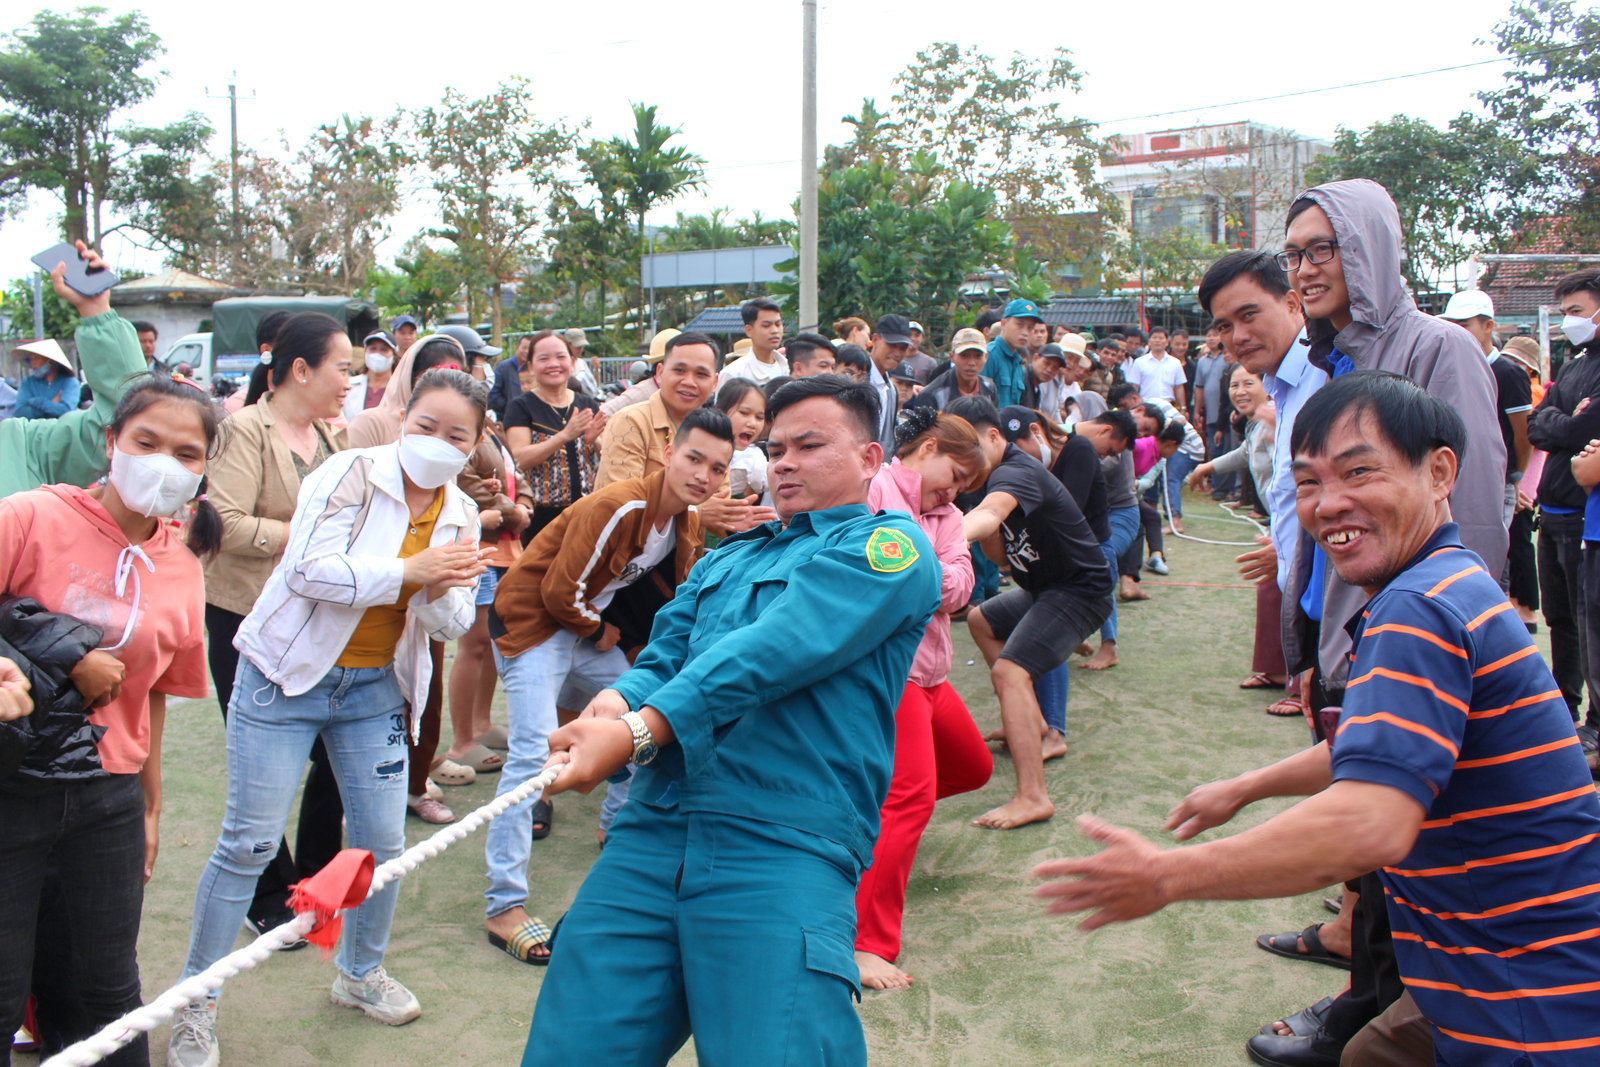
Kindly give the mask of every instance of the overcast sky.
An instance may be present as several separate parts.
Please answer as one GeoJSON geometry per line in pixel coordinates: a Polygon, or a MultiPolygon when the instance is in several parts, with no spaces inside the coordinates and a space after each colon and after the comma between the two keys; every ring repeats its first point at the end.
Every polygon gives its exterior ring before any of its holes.
{"type": "MultiPolygon", "coordinates": [[[[683,128],[682,143],[708,159],[708,188],[656,212],[649,221],[667,224],[675,211],[703,212],[714,206],[786,216],[799,188],[800,6],[797,0],[759,0],[729,7],[636,0],[439,5],[397,0],[383,5],[285,0],[269,5],[196,5],[191,0],[97,1],[115,12],[141,10],[167,45],[162,87],[136,115],[140,121],[167,122],[192,109],[207,114],[220,133],[213,150],[226,155],[227,108],[225,84],[237,70],[242,143],[273,153],[282,135],[298,146],[312,127],[345,113],[378,115],[437,102],[447,85],[478,96],[512,73],[529,77],[543,118],[588,121],[593,135],[624,134],[631,127],[630,100],[658,104],[660,120],[683,128]]],[[[1241,101],[1471,63],[1496,56],[1484,40],[1509,7],[1508,0],[1461,0],[1445,6],[1398,0],[1348,0],[1334,8],[1155,0],[1137,4],[986,5],[937,0],[910,3],[858,0],[819,7],[819,142],[839,143],[849,135],[839,120],[869,95],[887,106],[894,77],[931,41],[975,43],[997,59],[1066,45],[1085,74],[1082,90],[1065,103],[1070,113],[1103,123],[1100,133],[1128,133],[1215,122],[1260,121],[1320,137],[1402,113],[1441,123],[1473,104],[1472,92],[1498,84],[1504,63],[1250,104],[1241,101]]],[[[54,242],[55,199],[40,195],[23,218],[0,224],[0,279],[24,274],[27,257],[54,242]]],[[[416,203],[397,218],[389,255],[406,236],[432,224],[426,203],[416,203]]],[[[156,270],[160,259],[112,238],[109,252],[115,264],[156,270]]],[[[29,16],[20,2],[5,17],[13,28],[29,16]]]]}

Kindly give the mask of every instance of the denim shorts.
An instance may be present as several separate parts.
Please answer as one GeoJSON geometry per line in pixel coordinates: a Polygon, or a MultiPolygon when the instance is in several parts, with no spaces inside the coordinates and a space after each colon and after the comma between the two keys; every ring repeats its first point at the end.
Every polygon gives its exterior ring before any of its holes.
{"type": "Polygon", "coordinates": [[[480,577],[474,603],[479,607],[493,605],[498,582],[508,568],[491,567],[486,569],[480,577]]]}

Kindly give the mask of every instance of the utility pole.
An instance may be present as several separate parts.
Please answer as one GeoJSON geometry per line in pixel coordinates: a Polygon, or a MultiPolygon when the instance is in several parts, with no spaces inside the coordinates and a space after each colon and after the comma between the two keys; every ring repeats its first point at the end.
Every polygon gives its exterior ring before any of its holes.
{"type": "Polygon", "coordinates": [[[42,276],[39,272],[35,271],[32,278],[32,308],[35,339],[45,339],[42,287],[42,276]]]}
{"type": "MultiPolygon", "coordinates": [[[[230,77],[227,96],[230,113],[230,175],[231,209],[230,231],[231,245],[231,260],[235,274],[239,274],[242,237],[240,198],[240,175],[239,158],[237,70],[230,77]]],[[[206,94],[209,98],[220,99],[220,97],[211,97],[207,88],[206,94]]]]}
{"type": "Polygon", "coordinates": [[[799,277],[799,326],[803,329],[814,328],[818,323],[818,217],[817,117],[816,111],[817,0],[802,0],[803,23],[802,34],[802,86],[801,183],[799,277]]]}

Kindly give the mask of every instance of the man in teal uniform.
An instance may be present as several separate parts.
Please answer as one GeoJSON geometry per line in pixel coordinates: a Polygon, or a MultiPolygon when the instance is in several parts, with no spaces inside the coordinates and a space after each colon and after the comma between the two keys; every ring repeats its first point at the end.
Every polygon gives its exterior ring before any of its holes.
{"type": "Polygon", "coordinates": [[[698,564],[656,620],[650,642],[631,669],[550,740],[553,761],[568,764],[551,792],[592,789],[631,759],[639,768],[603,851],[557,931],[522,1065],[565,1067],[588,1064],[664,1065],[692,1034],[702,1067],[865,1066],[867,1049],[852,999],[860,996],[853,952],[855,887],[871,853],[892,770],[894,712],[918,644],[939,598],[941,570],[929,542],[907,515],[867,510],[866,487],[883,460],[876,438],[877,400],[871,387],[830,374],[789,382],[772,397],[769,478],[780,520],[731,537],[698,564]]]}
{"type": "MultiPolygon", "coordinates": [[[[84,296],[63,283],[64,265],[51,274],[55,292],[76,308],[81,319],[74,336],[84,374],[95,395],[90,409],[68,412],[56,419],[42,420],[15,418],[0,421],[0,458],[0,497],[50,484],[65,483],[86,487],[106,472],[106,429],[123,393],[123,379],[146,370],[146,363],[134,327],[110,309],[109,290],[93,297],[84,296]]],[[[79,250],[93,268],[105,267],[103,261],[78,241],[79,250]]]]}
{"type": "Polygon", "coordinates": [[[1034,327],[1043,321],[1038,306],[1031,300],[1019,298],[1010,301],[1006,306],[999,333],[988,346],[988,359],[983,373],[994,382],[997,396],[996,405],[1001,408],[1019,403],[1028,382],[1027,366],[1030,360],[1025,351],[1034,327]]]}

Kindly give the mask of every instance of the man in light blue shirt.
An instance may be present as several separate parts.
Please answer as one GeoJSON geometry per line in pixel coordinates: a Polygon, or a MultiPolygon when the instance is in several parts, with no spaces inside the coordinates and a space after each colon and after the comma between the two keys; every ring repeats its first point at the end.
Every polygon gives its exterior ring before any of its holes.
{"type": "Polygon", "coordinates": [[[1276,405],[1276,423],[1272,481],[1262,494],[1271,518],[1271,543],[1240,557],[1242,575],[1253,582],[1274,573],[1280,589],[1284,587],[1299,534],[1294,484],[1290,469],[1289,442],[1296,414],[1314,392],[1327,382],[1327,373],[1311,364],[1299,297],[1271,252],[1242,250],[1225,256],[1210,267],[1199,286],[1199,301],[1212,317],[1224,344],[1250,372],[1261,376],[1263,386],[1276,405]]]}

